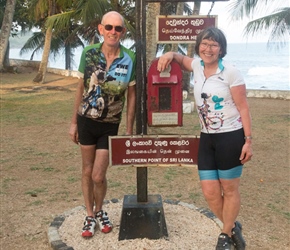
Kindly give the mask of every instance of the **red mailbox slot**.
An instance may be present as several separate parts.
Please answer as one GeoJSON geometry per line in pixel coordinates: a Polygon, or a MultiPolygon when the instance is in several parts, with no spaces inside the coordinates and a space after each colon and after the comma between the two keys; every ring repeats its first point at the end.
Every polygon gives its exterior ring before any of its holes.
{"type": "Polygon", "coordinates": [[[147,77],[148,84],[147,87],[147,98],[148,120],[148,126],[182,126],[182,71],[180,67],[176,62],[172,62],[166,70],[162,72],[157,71],[158,58],[152,62],[152,63],[149,69],[147,77]]]}

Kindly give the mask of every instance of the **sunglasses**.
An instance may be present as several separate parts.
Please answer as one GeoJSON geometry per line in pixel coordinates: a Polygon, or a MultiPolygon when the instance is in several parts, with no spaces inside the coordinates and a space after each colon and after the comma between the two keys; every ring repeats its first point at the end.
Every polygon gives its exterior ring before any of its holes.
{"type": "Polygon", "coordinates": [[[124,29],[124,27],[120,26],[114,26],[109,24],[105,25],[101,24],[104,26],[105,30],[110,31],[114,28],[116,32],[122,32],[124,29]]]}

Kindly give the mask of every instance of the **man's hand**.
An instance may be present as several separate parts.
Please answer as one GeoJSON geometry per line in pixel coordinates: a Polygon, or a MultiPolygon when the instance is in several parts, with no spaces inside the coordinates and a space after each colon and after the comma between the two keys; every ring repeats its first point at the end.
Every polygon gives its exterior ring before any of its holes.
{"type": "Polygon", "coordinates": [[[73,123],[72,122],[69,130],[69,134],[71,139],[74,143],[79,144],[78,135],[77,128],[77,124],[73,123]]]}

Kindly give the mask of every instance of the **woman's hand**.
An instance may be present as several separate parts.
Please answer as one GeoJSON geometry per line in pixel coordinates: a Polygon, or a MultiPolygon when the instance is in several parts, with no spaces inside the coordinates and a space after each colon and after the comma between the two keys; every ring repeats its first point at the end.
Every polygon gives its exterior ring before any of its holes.
{"type": "Polygon", "coordinates": [[[253,156],[252,147],[252,143],[246,141],[246,142],[243,147],[242,150],[241,154],[239,159],[240,159],[242,164],[244,164],[249,161],[250,161],[252,156],[253,156]]]}
{"type": "Polygon", "coordinates": [[[166,53],[159,58],[157,68],[158,71],[161,72],[168,68],[168,67],[172,61],[174,57],[174,54],[172,52],[168,52],[166,53]]]}

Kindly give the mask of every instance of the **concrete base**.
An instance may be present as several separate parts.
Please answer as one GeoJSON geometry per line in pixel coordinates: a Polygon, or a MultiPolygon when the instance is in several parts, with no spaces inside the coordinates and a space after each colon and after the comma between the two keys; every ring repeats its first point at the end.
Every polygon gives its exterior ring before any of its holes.
{"type": "Polygon", "coordinates": [[[168,234],[165,219],[163,207],[162,200],[160,195],[148,195],[148,202],[137,202],[137,195],[125,195],[124,198],[121,220],[119,235],[119,240],[132,239],[140,238],[157,239],[164,238],[168,237],[168,234]]]}

